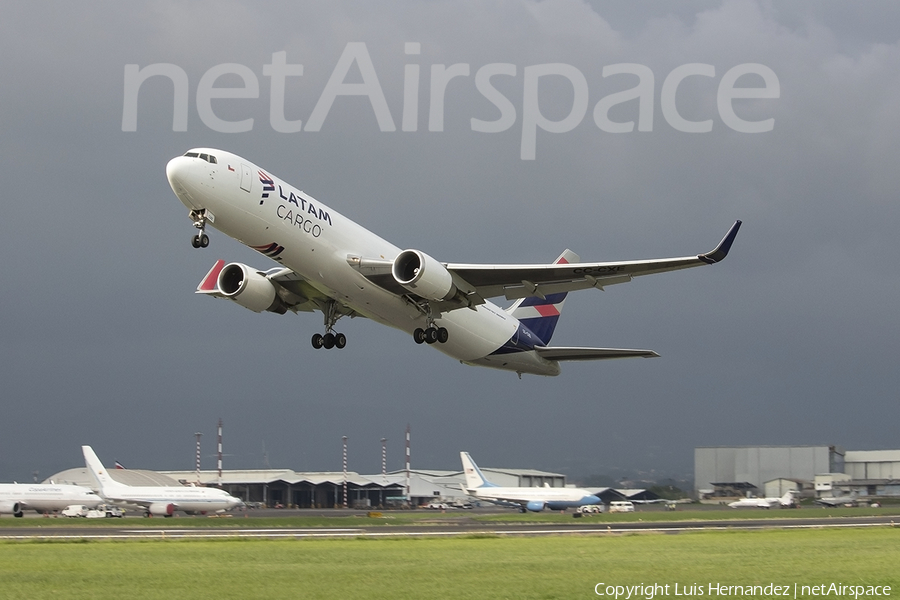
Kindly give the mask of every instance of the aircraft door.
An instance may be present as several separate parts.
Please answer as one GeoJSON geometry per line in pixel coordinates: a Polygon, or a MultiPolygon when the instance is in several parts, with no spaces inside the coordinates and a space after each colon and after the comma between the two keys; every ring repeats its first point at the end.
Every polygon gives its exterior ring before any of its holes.
{"type": "Polygon", "coordinates": [[[244,164],[241,164],[241,182],[240,186],[244,191],[249,192],[251,191],[252,177],[250,167],[244,164]]]}

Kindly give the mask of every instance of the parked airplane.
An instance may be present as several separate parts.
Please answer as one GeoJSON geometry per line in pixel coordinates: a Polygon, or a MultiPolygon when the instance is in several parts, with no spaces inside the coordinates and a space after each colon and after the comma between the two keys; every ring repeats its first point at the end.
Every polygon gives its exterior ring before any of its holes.
{"type": "Polygon", "coordinates": [[[101,496],[112,502],[136,504],[143,507],[147,516],[158,515],[169,517],[177,510],[192,513],[221,512],[243,504],[241,500],[228,494],[223,490],[215,488],[186,486],[130,486],[115,481],[108,473],[90,446],[82,446],[87,469],[99,487],[101,496]]]}
{"type": "Polygon", "coordinates": [[[555,488],[545,484],[545,487],[501,487],[489,482],[467,452],[459,452],[466,479],[463,491],[478,499],[508,506],[517,505],[521,513],[527,510],[538,512],[546,507],[550,510],[559,510],[601,503],[600,499],[587,490],[567,487],[555,488]]]}
{"type": "Polygon", "coordinates": [[[62,510],[68,506],[76,504],[94,507],[102,503],[103,499],[88,488],[75,485],[37,484],[0,484],[0,514],[12,514],[16,517],[23,517],[23,510],[34,510],[38,512],[48,512],[62,510]]]}
{"type": "Polygon", "coordinates": [[[577,255],[567,249],[553,264],[523,264],[515,265],[442,263],[419,250],[399,248],[239,156],[221,150],[196,148],[168,162],[166,172],[171,188],[186,208],[198,232],[191,242],[196,249],[209,245],[208,224],[281,264],[265,272],[240,263],[217,261],[198,286],[197,293],[229,299],[255,312],[323,312],[325,333],[312,335],[313,348],[344,348],[348,338],[334,329],[339,318],[363,316],[410,333],[417,344],[428,343],[463,363],[541,375],[559,375],[560,361],[659,356],[651,350],[549,346],[567,292],[628,282],[637,276],[713,264],[725,258],[742,222],[736,221],[720,244],[712,252],[679,258],[614,262],[582,263],[577,255]],[[500,295],[514,302],[506,311],[486,300],[500,295]]]}
{"type": "Polygon", "coordinates": [[[762,498],[752,497],[748,497],[729,503],[728,506],[732,508],[762,508],[767,509],[775,507],[790,507],[795,504],[794,491],[789,491],[781,497],[768,497],[762,498]]]}
{"type": "Polygon", "coordinates": [[[829,507],[836,507],[848,505],[852,506],[856,506],[860,499],[858,493],[854,491],[849,494],[834,496],[822,497],[815,499],[815,503],[829,507]]]}

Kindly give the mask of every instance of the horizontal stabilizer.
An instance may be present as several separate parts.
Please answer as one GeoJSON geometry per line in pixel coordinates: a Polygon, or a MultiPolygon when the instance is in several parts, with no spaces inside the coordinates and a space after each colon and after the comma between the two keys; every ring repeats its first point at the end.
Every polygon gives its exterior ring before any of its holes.
{"type": "Polygon", "coordinates": [[[650,358],[660,356],[655,352],[651,350],[604,348],[574,347],[543,347],[537,346],[533,349],[539,356],[547,360],[562,361],[589,360],[596,360],[635,357],[650,358]]]}

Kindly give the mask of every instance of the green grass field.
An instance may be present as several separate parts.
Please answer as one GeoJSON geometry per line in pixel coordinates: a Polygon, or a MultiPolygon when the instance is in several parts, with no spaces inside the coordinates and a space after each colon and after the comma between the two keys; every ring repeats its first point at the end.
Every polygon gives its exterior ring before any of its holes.
{"type": "MultiPolygon", "coordinates": [[[[481,536],[446,539],[227,540],[207,541],[0,542],[0,599],[65,598],[217,598],[469,598],[564,599],[597,597],[594,585],[660,585],[669,585],[668,594],[657,592],[656,597],[674,596],[674,586],[699,586],[709,596],[709,585],[777,585],[795,586],[827,584],[892,586],[891,595],[900,592],[900,527],[873,528],[712,532],[516,538],[481,536]]],[[[727,597],[761,597],[757,595],[731,594],[727,597]]]]}

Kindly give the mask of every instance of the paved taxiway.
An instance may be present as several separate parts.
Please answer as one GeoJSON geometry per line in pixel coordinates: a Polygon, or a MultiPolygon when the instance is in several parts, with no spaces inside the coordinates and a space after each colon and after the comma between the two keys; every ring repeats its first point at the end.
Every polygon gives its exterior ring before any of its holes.
{"type": "Polygon", "coordinates": [[[34,525],[3,528],[0,521],[0,539],[191,539],[232,537],[276,539],[280,538],[399,537],[435,537],[477,535],[525,536],[562,535],[602,535],[641,532],[655,532],[673,534],[685,531],[865,527],[878,527],[900,525],[898,516],[795,518],[752,518],[721,520],[658,522],[651,521],[607,523],[587,517],[568,523],[491,524],[458,517],[444,518],[437,514],[435,518],[416,524],[390,525],[361,523],[355,519],[348,519],[348,527],[278,528],[256,528],[244,523],[239,527],[218,526],[214,527],[179,527],[178,519],[166,523],[167,527],[147,523],[143,519],[129,518],[122,521],[121,526],[66,526],[47,519],[35,520],[34,525]]]}

